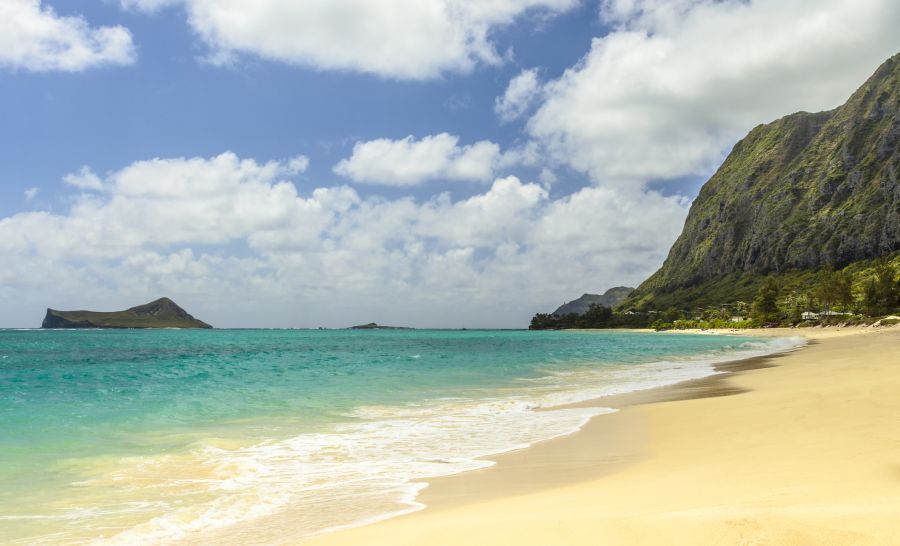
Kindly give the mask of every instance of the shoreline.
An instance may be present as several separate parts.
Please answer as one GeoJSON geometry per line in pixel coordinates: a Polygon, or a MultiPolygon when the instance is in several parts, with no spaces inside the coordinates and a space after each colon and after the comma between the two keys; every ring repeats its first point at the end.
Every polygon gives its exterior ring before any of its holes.
{"type": "MultiPolygon", "coordinates": [[[[637,392],[612,396],[574,404],[579,407],[612,407],[619,411],[596,416],[575,433],[541,442],[527,448],[488,457],[497,464],[487,468],[431,480],[415,501],[425,505],[424,509],[369,525],[342,530],[313,538],[311,544],[397,544],[431,542],[439,531],[442,538],[433,543],[453,543],[443,534],[452,526],[456,540],[487,544],[497,543],[483,538],[472,529],[457,528],[453,523],[461,518],[491,529],[500,536],[521,531],[518,527],[486,521],[480,511],[489,507],[501,517],[508,516],[517,521],[522,518],[518,505],[526,501],[537,505],[552,499],[554,508],[572,504],[556,516],[555,523],[584,532],[621,527],[615,520],[586,525],[572,517],[572,512],[582,513],[585,508],[581,498],[584,494],[597,495],[606,485],[614,495],[616,481],[631,480],[628,491],[652,486],[640,471],[643,466],[653,467],[659,450],[656,417],[692,405],[704,405],[714,413],[720,400],[733,400],[764,391],[766,381],[758,381],[774,369],[791,368],[839,348],[835,345],[861,345],[860,338],[874,336],[882,343],[889,338],[888,347],[900,350],[900,328],[879,329],[847,327],[839,328],[702,331],[711,334],[734,334],[761,337],[806,337],[809,344],[801,349],[714,365],[719,374],[637,392]]],[[[751,461],[736,460],[728,472],[740,473],[751,461]]],[[[517,544],[541,543],[525,533],[517,544]]],[[[588,544],[592,542],[573,538],[560,541],[569,544],[588,544]]],[[[541,528],[537,523],[527,520],[519,522],[526,528],[541,528]]],[[[610,539],[610,544],[629,544],[637,541],[617,539],[610,539]]],[[[630,528],[627,534],[636,538],[644,533],[630,528]]],[[[647,539],[652,544],[665,542],[659,540],[647,539]]],[[[684,540],[705,540],[693,536],[684,540]]],[[[543,535],[543,542],[552,539],[543,535]]],[[[896,507],[900,509],[899,493],[896,507]]]]}
{"type": "Polygon", "coordinates": [[[535,492],[610,474],[645,456],[647,438],[631,428],[638,423],[627,409],[640,405],[734,395],[745,391],[728,383],[728,379],[735,374],[777,365],[770,362],[805,346],[794,349],[715,364],[715,374],[658,387],[582,401],[550,408],[546,411],[573,408],[611,408],[614,412],[598,414],[573,433],[541,441],[525,448],[482,457],[495,463],[493,466],[420,482],[426,485],[415,500],[425,506],[422,510],[439,510],[495,498],[535,492]],[[556,456],[563,451],[583,456],[561,459],[556,456]],[[539,480],[529,472],[539,467],[542,472],[539,480]]]}

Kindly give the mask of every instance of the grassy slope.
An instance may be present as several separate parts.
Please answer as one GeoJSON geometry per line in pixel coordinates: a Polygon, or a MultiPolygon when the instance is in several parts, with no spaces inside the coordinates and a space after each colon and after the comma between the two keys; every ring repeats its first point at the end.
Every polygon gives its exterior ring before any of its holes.
{"type": "MultiPolygon", "coordinates": [[[[713,307],[723,304],[741,301],[748,303],[752,302],[758,290],[766,279],[767,275],[744,272],[735,272],[721,277],[669,292],[661,292],[638,302],[627,302],[621,307],[644,307],[650,309],[666,309],[672,307],[679,309],[691,309],[713,307]]],[[[821,269],[793,269],[774,274],[778,280],[782,295],[793,294],[799,295],[807,293],[817,284],[821,269]]],[[[855,261],[843,269],[852,277],[854,294],[861,295],[863,283],[872,277],[872,268],[874,259],[855,261]]],[[[900,252],[893,252],[889,258],[894,266],[895,271],[900,271],[900,252]]]]}
{"type": "Polygon", "coordinates": [[[97,327],[116,328],[196,328],[201,327],[196,320],[188,320],[178,317],[143,317],[132,314],[127,311],[115,312],[71,311],[51,311],[56,315],[74,323],[87,322],[97,327]]]}
{"type": "Polygon", "coordinates": [[[117,312],[73,311],[65,311],[49,310],[44,324],[49,327],[87,327],[110,328],[211,328],[208,324],[194,318],[173,302],[167,298],[162,298],[148,304],[117,312]],[[47,325],[47,321],[53,321],[60,318],[71,324],[51,324],[47,325]]]}

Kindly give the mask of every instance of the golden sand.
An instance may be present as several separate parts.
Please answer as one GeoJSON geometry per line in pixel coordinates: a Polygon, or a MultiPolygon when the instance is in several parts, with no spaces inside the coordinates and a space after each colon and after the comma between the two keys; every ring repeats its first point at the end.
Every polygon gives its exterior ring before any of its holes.
{"type": "Polygon", "coordinates": [[[760,362],[742,365],[746,370],[629,398],[601,400],[597,405],[625,407],[616,414],[599,416],[578,433],[495,458],[496,467],[434,481],[420,498],[430,507],[420,512],[364,527],[338,532],[312,541],[317,545],[560,545],[740,544],[747,545],[900,544],[900,327],[882,329],[813,329],[766,331],[770,335],[805,335],[811,339],[810,346],[759,366],[760,362]]]}

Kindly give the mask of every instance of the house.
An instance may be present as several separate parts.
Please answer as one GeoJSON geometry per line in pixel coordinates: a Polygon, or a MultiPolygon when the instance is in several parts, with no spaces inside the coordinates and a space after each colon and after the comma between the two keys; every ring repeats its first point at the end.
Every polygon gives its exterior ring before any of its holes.
{"type": "Polygon", "coordinates": [[[819,313],[809,311],[801,313],[801,320],[816,320],[822,317],[830,317],[847,316],[851,316],[853,313],[845,312],[839,312],[830,310],[826,310],[819,313]]]}

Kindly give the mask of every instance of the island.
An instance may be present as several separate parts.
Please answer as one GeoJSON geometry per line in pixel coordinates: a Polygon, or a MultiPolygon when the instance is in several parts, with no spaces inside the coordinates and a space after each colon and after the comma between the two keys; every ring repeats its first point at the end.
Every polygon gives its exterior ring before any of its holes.
{"type": "Polygon", "coordinates": [[[409,330],[414,329],[408,327],[390,326],[380,325],[373,322],[369,323],[350,327],[349,329],[354,330],[409,330]]]}
{"type": "Polygon", "coordinates": [[[195,318],[169,298],[163,297],[152,302],[122,311],[112,312],[82,311],[61,311],[48,308],[41,327],[45,329],[77,329],[82,328],[125,329],[133,328],[138,329],[169,328],[194,329],[210,329],[212,326],[195,318]]]}

